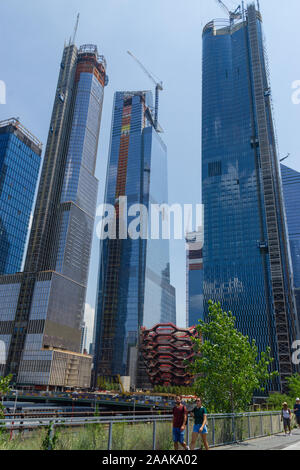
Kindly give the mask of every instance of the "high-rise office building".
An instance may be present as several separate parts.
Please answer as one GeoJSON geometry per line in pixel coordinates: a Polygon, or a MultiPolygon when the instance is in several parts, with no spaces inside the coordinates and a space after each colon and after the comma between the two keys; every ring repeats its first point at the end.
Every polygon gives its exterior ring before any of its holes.
{"type": "Polygon", "coordinates": [[[252,2],[241,14],[239,19],[212,21],[205,26],[203,33],[203,109],[202,132],[202,169],[205,230],[203,253],[204,273],[204,295],[205,315],[208,300],[220,301],[223,308],[236,316],[238,329],[256,341],[260,352],[270,346],[275,360],[274,365],[280,375],[278,382],[271,385],[274,389],[285,388],[286,380],[294,371],[291,359],[291,346],[296,334],[296,320],[289,259],[288,244],[276,141],[273,122],[271,94],[267,62],[263,38],[261,15],[252,2]]]}
{"type": "Polygon", "coordinates": [[[282,182],[288,229],[290,248],[293,270],[294,287],[299,325],[300,323],[300,173],[282,164],[281,167],[282,182]]]}
{"type": "Polygon", "coordinates": [[[64,48],[41,177],[25,264],[24,273],[0,278],[1,293],[0,298],[0,339],[6,343],[8,353],[4,374],[12,373],[17,384],[33,384],[48,387],[90,387],[91,357],[80,354],[81,328],[83,317],[98,184],[94,175],[95,170],[104,88],[107,82],[105,61],[94,45],[85,45],[78,48],[71,43],[64,48]]]}
{"type": "MultiPolygon", "coordinates": [[[[135,383],[139,331],[142,326],[151,327],[157,323],[166,322],[176,322],[175,303],[175,289],[170,285],[169,241],[164,239],[139,238],[133,239],[117,228],[116,239],[111,237],[101,241],[101,247],[94,333],[94,387],[98,383],[101,376],[111,376],[115,375],[130,376],[133,384],[135,383]]],[[[150,205],[168,203],[167,166],[167,152],[166,147],[156,129],[152,113],[152,92],[117,92],[115,95],[110,149],[107,174],[105,203],[115,207],[117,222],[116,227],[122,226],[127,213],[121,199],[127,196],[128,218],[127,228],[137,216],[130,214],[134,204],[143,204],[150,214],[150,205]]]]}
{"type": "Polygon", "coordinates": [[[203,288],[203,255],[202,251],[203,245],[203,231],[198,231],[194,232],[186,233],[186,311],[187,317],[186,319],[187,327],[197,326],[200,320],[204,320],[203,288]]]}
{"type": "Polygon", "coordinates": [[[30,219],[40,167],[41,159],[42,146],[41,142],[16,119],[13,118],[0,122],[0,275],[7,274],[14,274],[21,270],[22,263],[30,219]]]}

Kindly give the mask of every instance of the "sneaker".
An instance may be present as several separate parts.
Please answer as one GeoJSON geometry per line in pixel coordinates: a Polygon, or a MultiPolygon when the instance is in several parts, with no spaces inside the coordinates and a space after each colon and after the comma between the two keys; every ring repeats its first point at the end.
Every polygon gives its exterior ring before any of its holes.
{"type": "Polygon", "coordinates": [[[188,446],[187,445],[186,450],[190,450],[190,447],[188,446]]]}

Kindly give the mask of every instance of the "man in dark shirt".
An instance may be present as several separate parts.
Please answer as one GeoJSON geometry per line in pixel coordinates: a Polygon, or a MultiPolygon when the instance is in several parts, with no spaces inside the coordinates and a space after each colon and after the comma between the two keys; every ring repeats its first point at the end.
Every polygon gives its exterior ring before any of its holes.
{"type": "Polygon", "coordinates": [[[173,433],[174,449],[178,451],[178,444],[180,444],[185,450],[189,450],[189,448],[184,441],[184,438],[188,412],[186,407],[181,403],[181,396],[176,396],[176,404],[173,410],[173,433]]]}
{"type": "Polygon", "coordinates": [[[300,429],[300,398],[297,398],[296,400],[296,404],[294,406],[294,411],[293,409],[296,419],[297,423],[300,429]]]}
{"type": "Polygon", "coordinates": [[[196,407],[190,412],[194,414],[195,423],[193,429],[191,448],[191,450],[194,450],[199,434],[201,435],[202,439],[204,445],[206,450],[209,450],[209,447],[207,439],[208,430],[207,429],[207,410],[203,405],[202,407],[202,402],[201,398],[197,398],[196,403],[196,407]]]}

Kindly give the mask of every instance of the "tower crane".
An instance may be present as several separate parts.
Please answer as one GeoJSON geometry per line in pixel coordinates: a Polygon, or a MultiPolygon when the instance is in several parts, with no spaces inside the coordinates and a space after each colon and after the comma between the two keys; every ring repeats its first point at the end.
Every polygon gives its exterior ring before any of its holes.
{"type": "Polygon", "coordinates": [[[154,126],[156,131],[160,130],[159,129],[158,122],[159,97],[159,92],[164,90],[163,89],[163,85],[162,81],[158,82],[157,81],[137,58],[129,51],[126,52],[137,62],[137,63],[146,74],[152,81],[155,85],[155,105],[154,122],[154,126]]]}
{"type": "Polygon", "coordinates": [[[233,25],[234,20],[237,19],[242,19],[241,8],[240,4],[234,11],[230,11],[229,9],[222,0],[216,0],[217,2],[229,16],[230,20],[230,24],[233,25]]]}

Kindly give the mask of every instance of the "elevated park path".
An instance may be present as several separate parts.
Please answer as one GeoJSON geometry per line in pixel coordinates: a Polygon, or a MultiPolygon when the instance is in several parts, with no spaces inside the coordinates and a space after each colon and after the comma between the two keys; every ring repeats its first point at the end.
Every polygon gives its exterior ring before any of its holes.
{"type": "Polygon", "coordinates": [[[215,448],[215,450],[221,451],[219,450],[240,451],[268,451],[285,450],[291,451],[296,450],[300,451],[300,429],[292,430],[292,436],[285,435],[284,433],[277,434],[272,436],[264,437],[243,442],[215,448]]]}

